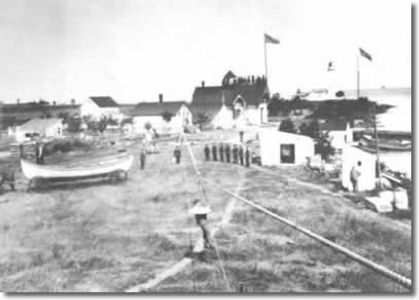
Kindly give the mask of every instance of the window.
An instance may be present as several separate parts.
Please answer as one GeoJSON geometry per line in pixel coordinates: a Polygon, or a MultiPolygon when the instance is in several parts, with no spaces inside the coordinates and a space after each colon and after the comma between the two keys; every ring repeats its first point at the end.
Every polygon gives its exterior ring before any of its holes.
{"type": "Polygon", "coordinates": [[[281,144],[280,147],[280,157],[281,163],[291,163],[291,164],[295,163],[295,145],[293,144],[281,144]]]}

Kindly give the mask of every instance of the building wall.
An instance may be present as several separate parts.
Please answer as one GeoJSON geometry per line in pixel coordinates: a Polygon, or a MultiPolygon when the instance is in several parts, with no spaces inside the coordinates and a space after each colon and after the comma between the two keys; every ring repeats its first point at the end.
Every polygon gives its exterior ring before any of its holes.
{"type": "Polygon", "coordinates": [[[184,104],[175,115],[171,119],[168,123],[162,116],[158,115],[154,116],[133,116],[133,130],[135,134],[142,134],[146,131],[145,126],[146,123],[150,123],[153,128],[159,133],[170,133],[181,132],[185,125],[192,124],[192,114],[190,110],[184,104]]]}
{"type": "Polygon", "coordinates": [[[122,118],[122,116],[118,107],[108,107],[102,108],[97,105],[90,99],[89,99],[82,105],[80,109],[82,117],[83,116],[91,116],[93,120],[100,120],[100,118],[105,117],[110,117],[118,120],[122,118]]]}
{"type": "Polygon", "coordinates": [[[246,123],[249,124],[260,124],[260,117],[258,108],[254,106],[247,106],[244,111],[244,118],[246,123]]]}
{"type": "Polygon", "coordinates": [[[30,137],[26,137],[27,134],[38,134],[41,138],[44,137],[51,137],[58,138],[63,137],[63,125],[60,121],[56,123],[47,127],[40,131],[22,128],[21,126],[13,127],[15,128],[10,127],[9,130],[9,134],[15,137],[16,141],[19,142],[30,140],[30,137]]]}
{"type": "Polygon", "coordinates": [[[13,125],[13,122],[7,122],[7,120],[12,120],[16,121],[21,120],[25,120],[37,118],[44,118],[46,113],[53,118],[60,118],[61,113],[65,114],[72,115],[80,114],[80,106],[74,105],[51,105],[47,106],[42,109],[39,107],[34,106],[32,109],[25,106],[23,103],[21,108],[16,107],[16,108],[10,111],[5,112],[0,110],[0,120],[3,120],[5,122],[2,122],[3,129],[13,125]]]}
{"type": "Polygon", "coordinates": [[[281,158],[281,145],[286,144],[293,144],[295,151],[295,165],[307,163],[307,157],[311,157],[314,156],[314,141],[311,139],[304,136],[293,134],[280,132],[275,129],[264,129],[259,131],[260,152],[262,165],[275,166],[282,165],[281,158]]]}
{"type": "Polygon", "coordinates": [[[259,124],[266,123],[268,118],[268,113],[267,104],[263,103],[258,106],[259,107],[252,106],[248,106],[245,111],[245,115],[248,123],[253,124],[259,124]]]}
{"type": "Polygon", "coordinates": [[[145,127],[145,123],[150,123],[153,128],[160,134],[165,133],[171,133],[178,132],[182,131],[184,123],[183,119],[180,115],[176,115],[171,118],[170,122],[165,121],[162,116],[139,116],[133,117],[133,134],[144,134],[146,130],[145,127]]]}
{"type": "Polygon", "coordinates": [[[178,113],[179,118],[180,117],[182,127],[184,125],[192,125],[193,118],[192,113],[186,105],[182,105],[178,113]]]}
{"type": "Polygon", "coordinates": [[[372,190],[375,188],[376,180],[376,157],[374,154],[366,152],[358,148],[354,147],[350,145],[346,145],[343,149],[342,154],[342,172],[341,176],[342,182],[342,186],[347,189],[352,190],[352,185],[350,179],[350,173],[352,169],[357,163],[359,161],[361,161],[362,165],[360,168],[361,172],[361,175],[358,182],[359,191],[372,190]]]}
{"type": "Polygon", "coordinates": [[[46,128],[44,133],[43,134],[47,137],[62,137],[63,135],[63,125],[61,122],[57,122],[57,123],[53,125],[46,128]]]}
{"type": "Polygon", "coordinates": [[[347,133],[346,131],[329,131],[329,133],[328,134],[331,139],[331,145],[336,149],[343,149],[343,148],[347,142],[351,142],[350,138],[348,138],[347,133]]]}
{"type": "Polygon", "coordinates": [[[233,111],[225,106],[226,105],[223,105],[219,112],[216,114],[212,121],[212,125],[213,124],[215,128],[227,129],[232,128],[233,124],[233,111]]]}
{"type": "Polygon", "coordinates": [[[93,101],[89,99],[81,106],[81,115],[84,116],[90,116],[94,119],[98,119],[99,118],[101,113],[100,109],[93,101]]]}

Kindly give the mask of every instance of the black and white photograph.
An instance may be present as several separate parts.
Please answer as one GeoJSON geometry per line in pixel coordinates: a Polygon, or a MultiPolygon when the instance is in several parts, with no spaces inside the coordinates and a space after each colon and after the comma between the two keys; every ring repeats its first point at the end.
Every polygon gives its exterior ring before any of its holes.
{"type": "Polygon", "coordinates": [[[330,295],[412,295],[414,291],[414,242],[412,227],[414,223],[413,106],[412,81],[414,4],[404,0],[20,0],[0,0],[0,293],[11,294],[87,293],[229,295],[330,295]]]}

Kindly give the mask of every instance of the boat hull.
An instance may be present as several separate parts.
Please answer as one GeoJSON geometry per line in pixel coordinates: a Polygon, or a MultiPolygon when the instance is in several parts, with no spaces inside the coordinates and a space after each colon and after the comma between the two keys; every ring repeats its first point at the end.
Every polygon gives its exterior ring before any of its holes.
{"type": "Polygon", "coordinates": [[[114,160],[106,161],[102,164],[98,163],[97,165],[88,167],[76,167],[48,166],[38,165],[25,160],[21,160],[22,171],[25,177],[30,180],[35,179],[47,179],[64,180],[79,179],[97,177],[120,171],[127,172],[130,168],[133,162],[133,156],[131,155],[114,160]]]}
{"type": "MultiPolygon", "coordinates": [[[[379,139],[378,146],[379,150],[394,151],[410,151],[411,149],[411,143],[406,143],[404,144],[400,142],[388,140],[383,140],[379,139]]],[[[372,149],[376,149],[376,140],[365,136],[363,136],[361,141],[364,147],[372,149]]]]}

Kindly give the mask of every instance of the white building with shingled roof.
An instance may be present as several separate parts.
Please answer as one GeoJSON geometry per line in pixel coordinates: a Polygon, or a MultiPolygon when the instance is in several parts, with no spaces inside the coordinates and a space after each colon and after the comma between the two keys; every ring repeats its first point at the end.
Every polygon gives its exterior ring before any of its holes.
{"type": "Polygon", "coordinates": [[[120,109],[118,104],[112,97],[108,96],[100,96],[96,97],[90,97],[82,105],[80,109],[82,117],[87,116],[94,120],[98,120],[104,117],[111,118],[117,120],[121,120],[123,116],[120,112],[120,109]]]}
{"type": "Polygon", "coordinates": [[[240,126],[240,124],[259,124],[266,123],[268,115],[267,104],[267,100],[269,97],[269,91],[265,77],[260,77],[250,76],[246,78],[238,77],[232,72],[228,71],[224,77],[220,86],[206,86],[204,81],[200,87],[196,87],[193,96],[192,102],[190,106],[193,116],[194,121],[197,121],[201,116],[205,115],[211,119],[211,124],[216,128],[230,128],[240,126]]]}

